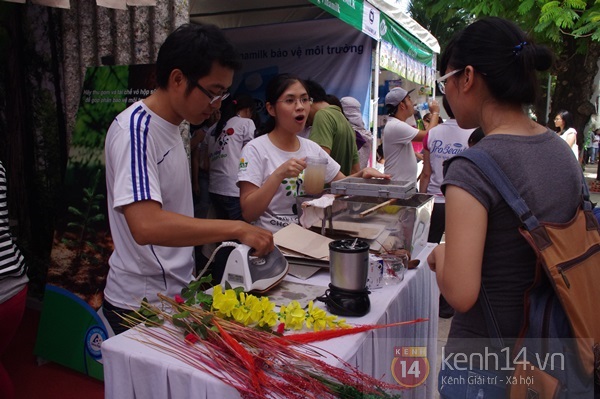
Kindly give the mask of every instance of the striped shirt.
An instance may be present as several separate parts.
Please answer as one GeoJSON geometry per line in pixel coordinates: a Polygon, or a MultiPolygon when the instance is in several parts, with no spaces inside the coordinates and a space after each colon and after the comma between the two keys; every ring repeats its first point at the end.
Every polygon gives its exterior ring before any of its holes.
{"type": "Polygon", "coordinates": [[[7,196],[6,172],[2,163],[0,161],[0,279],[11,277],[18,277],[23,275],[26,271],[25,261],[20,251],[13,241],[9,224],[7,196]]]}

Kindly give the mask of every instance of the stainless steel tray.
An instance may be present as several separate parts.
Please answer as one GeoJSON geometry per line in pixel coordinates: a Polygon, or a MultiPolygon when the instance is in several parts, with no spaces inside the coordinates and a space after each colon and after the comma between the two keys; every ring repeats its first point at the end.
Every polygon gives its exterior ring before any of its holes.
{"type": "Polygon", "coordinates": [[[412,197],[416,192],[416,187],[415,183],[400,181],[380,179],[368,179],[353,177],[348,177],[331,183],[331,193],[335,194],[365,196],[381,198],[387,198],[404,199],[412,197]]]}

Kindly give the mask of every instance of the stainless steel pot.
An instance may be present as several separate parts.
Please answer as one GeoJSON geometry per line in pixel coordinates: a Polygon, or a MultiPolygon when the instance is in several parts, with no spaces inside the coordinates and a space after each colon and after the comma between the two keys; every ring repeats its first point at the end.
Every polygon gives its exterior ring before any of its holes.
{"type": "Polygon", "coordinates": [[[368,258],[369,244],[364,241],[356,239],[344,239],[330,242],[329,247],[329,257],[331,284],[336,287],[341,289],[353,291],[360,291],[365,290],[368,272],[368,258]]]}

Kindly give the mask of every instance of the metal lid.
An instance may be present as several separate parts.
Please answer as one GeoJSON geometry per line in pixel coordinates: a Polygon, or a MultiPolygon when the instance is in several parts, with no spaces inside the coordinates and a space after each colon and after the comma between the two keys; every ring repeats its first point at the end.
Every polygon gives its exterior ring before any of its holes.
{"type": "Polygon", "coordinates": [[[355,239],[342,239],[340,240],[336,240],[329,243],[329,249],[335,251],[339,252],[352,253],[357,253],[361,252],[368,251],[370,247],[366,241],[355,239]]]}

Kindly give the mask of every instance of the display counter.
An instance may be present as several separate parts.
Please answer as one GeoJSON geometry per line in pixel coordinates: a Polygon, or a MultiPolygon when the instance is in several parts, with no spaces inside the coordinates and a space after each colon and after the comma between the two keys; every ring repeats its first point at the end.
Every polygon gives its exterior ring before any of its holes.
{"type": "MultiPolygon", "coordinates": [[[[372,290],[370,295],[371,311],[361,318],[346,318],[350,324],[383,324],[429,317],[429,321],[366,332],[316,343],[315,347],[324,349],[323,354],[327,363],[339,365],[336,357],[326,354],[329,352],[370,375],[395,384],[399,382],[408,387],[402,394],[402,398],[433,398],[436,390],[436,357],[438,322],[438,300],[439,294],[434,273],[429,270],[425,259],[435,245],[430,243],[415,257],[421,261],[416,269],[407,271],[401,283],[372,290]]],[[[141,332],[131,330],[109,339],[102,344],[102,352],[104,367],[105,395],[106,399],[163,398],[240,398],[237,391],[219,380],[171,356],[136,340],[141,332]]],[[[324,269],[307,280],[300,280],[288,275],[285,280],[297,283],[326,287],[329,283],[328,270],[324,269]]]]}

